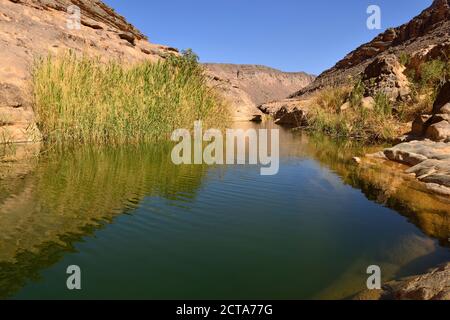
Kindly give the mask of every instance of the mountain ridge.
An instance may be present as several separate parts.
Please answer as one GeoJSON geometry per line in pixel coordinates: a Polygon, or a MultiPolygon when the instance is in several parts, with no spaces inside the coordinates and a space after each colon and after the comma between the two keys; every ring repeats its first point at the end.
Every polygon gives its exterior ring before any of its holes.
{"type": "Polygon", "coordinates": [[[349,53],[332,67],[319,75],[312,84],[304,88],[301,88],[287,97],[290,98],[296,98],[310,93],[327,86],[332,86],[341,85],[347,83],[349,78],[355,78],[372,62],[377,58],[384,55],[391,54],[398,56],[403,53],[411,55],[421,50],[426,50],[441,44],[443,39],[450,39],[450,0],[435,0],[431,5],[408,22],[400,26],[393,28],[389,28],[385,31],[381,33],[372,40],[360,46],[349,53]]]}

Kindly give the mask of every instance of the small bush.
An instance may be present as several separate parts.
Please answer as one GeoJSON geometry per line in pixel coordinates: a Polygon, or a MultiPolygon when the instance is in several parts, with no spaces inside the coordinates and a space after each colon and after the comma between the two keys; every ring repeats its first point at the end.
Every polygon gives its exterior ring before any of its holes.
{"type": "Polygon", "coordinates": [[[363,82],[359,79],[355,84],[352,91],[351,92],[349,98],[350,105],[355,109],[361,107],[361,103],[366,89],[363,82]]]}
{"type": "Polygon", "coordinates": [[[374,98],[375,104],[374,108],[375,112],[383,116],[391,116],[392,114],[393,106],[389,98],[385,93],[380,92],[376,93],[376,94],[374,98]]]}
{"type": "Polygon", "coordinates": [[[411,56],[408,54],[404,52],[402,52],[399,57],[399,62],[404,66],[406,66],[410,64],[411,60],[411,56]]]}

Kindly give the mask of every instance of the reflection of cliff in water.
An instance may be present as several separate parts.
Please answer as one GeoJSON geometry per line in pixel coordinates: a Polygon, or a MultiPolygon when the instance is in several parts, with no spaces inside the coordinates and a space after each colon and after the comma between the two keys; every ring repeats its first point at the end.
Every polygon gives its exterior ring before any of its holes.
{"type": "Polygon", "coordinates": [[[112,221],[114,217],[135,207],[144,196],[157,196],[184,201],[193,199],[205,173],[205,168],[201,166],[174,166],[170,159],[170,145],[157,146],[133,146],[117,148],[83,148],[64,153],[55,151],[22,165],[1,165],[2,176],[0,185],[0,298],[9,296],[22,287],[27,280],[37,278],[41,269],[52,265],[62,258],[63,253],[74,250],[72,244],[85,236],[90,235],[104,224],[112,221]]]}
{"type": "Polygon", "coordinates": [[[351,158],[375,152],[379,147],[363,147],[351,142],[336,142],[322,136],[312,136],[304,139],[308,139],[306,152],[318,161],[339,175],[343,182],[361,190],[368,199],[396,210],[406,217],[426,234],[439,240],[441,245],[449,248],[450,226],[450,198],[429,193],[422,184],[404,173],[407,167],[400,164],[365,158],[361,164],[357,166],[351,158]]]}
{"type": "MultiPolygon", "coordinates": [[[[54,150],[47,151],[40,157],[24,163],[0,163],[0,298],[11,296],[25,285],[29,280],[38,278],[42,270],[57,263],[68,252],[74,252],[74,243],[90,235],[122,213],[132,210],[146,197],[162,197],[174,203],[193,202],[207,172],[207,168],[202,166],[174,166],[170,160],[171,145],[161,145],[155,146],[125,146],[114,148],[85,147],[65,152],[54,150]]],[[[351,157],[373,152],[378,148],[363,147],[347,142],[336,142],[321,136],[311,136],[281,129],[280,140],[281,171],[284,162],[311,158],[340,176],[343,182],[361,190],[367,198],[395,209],[408,218],[427,235],[440,240],[440,244],[448,247],[450,200],[432,195],[421,189],[420,184],[402,173],[404,167],[394,164],[381,166],[367,161],[358,166],[352,162],[351,157]]],[[[415,263],[423,256],[435,249],[434,241],[414,236],[395,244],[395,259],[385,259],[384,272],[395,275],[404,271],[401,267],[415,263]],[[405,258],[397,253],[405,252],[405,258]]],[[[343,284],[341,298],[356,291],[348,283],[364,283],[360,281],[348,281],[368,261],[362,257],[337,281],[343,284]]],[[[261,128],[261,126],[250,123],[240,123],[239,128],[261,128]]],[[[332,285],[332,294],[323,294],[327,297],[338,297],[337,285],[332,285]]],[[[265,127],[272,128],[274,124],[266,123],[265,127]]],[[[392,249],[391,243],[383,253],[392,249]]]]}
{"type": "MultiPolygon", "coordinates": [[[[450,227],[450,198],[431,194],[424,189],[422,184],[404,173],[407,167],[396,163],[365,159],[362,164],[356,165],[351,158],[355,156],[363,156],[380,150],[382,146],[365,146],[359,143],[347,140],[337,141],[322,135],[310,135],[281,128],[269,121],[261,125],[266,128],[280,128],[280,156],[283,159],[313,158],[326,168],[331,170],[340,176],[343,182],[361,190],[368,199],[393,209],[405,216],[426,234],[439,240],[441,245],[449,247],[450,227]]],[[[244,128],[260,128],[259,124],[245,123],[240,126],[244,128]]]]}

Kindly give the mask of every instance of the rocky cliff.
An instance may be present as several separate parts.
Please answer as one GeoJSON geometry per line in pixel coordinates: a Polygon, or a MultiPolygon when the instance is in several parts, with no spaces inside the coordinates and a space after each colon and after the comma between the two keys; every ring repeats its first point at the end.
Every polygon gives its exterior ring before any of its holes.
{"type": "Polygon", "coordinates": [[[405,54],[417,59],[425,59],[448,53],[450,53],[450,0],[434,0],[433,4],[409,22],[397,28],[391,28],[382,33],[368,43],[362,45],[347,55],[333,67],[319,75],[311,85],[300,89],[290,97],[299,97],[326,86],[342,85],[348,82],[349,78],[355,78],[360,74],[372,63],[377,59],[382,60],[385,56],[394,55],[398,57],[405,54]]]}
{"type": "Polygon", "coordinates": [[[391,28],[382,33],[368,43],[362,45],[347,55],[333,67],[321,74],[309,85],[296,91],[285,99],[263,104],[259,108],[262,112],[274,116],[278,123],[293,126],[302,126],[305,121],[305,116],[312,102],[311,98],[322,89],[329,87],[335,87],[353,85],[357,79],[361,80],[365,87],[364,97],[371,98],[378,92],[384,93],[392,100],[398,102],[408,100],[411,90],[409,81],[405,74],[405,61],[400,61],[406,57],[408,61],[407,66],[410,71],[418,69],[425,62],[436,59],[447,60],[450,55],[450,0],[435,0],[431,6],[407,23],[397,28],[391,28]]]}
{"type": "MultiPolygon", "coordinates": [[[[127,64],[145,60],[155,61],[177,52],[174,48],[150,43],[144,35],[113,10],[99,0],[0,0],[0,51],[1,55],[0,76],[0,143],[9,142],[28,142],[41,139],[35,124],[36,115],[33,110],[33,103],[31,82],[33,62],[36,58],[69,50],[98,57],[104,60],[115,59],[127,64]],[[79,13],[79,24],[75,25],[79,13]]],[[[260,66],[248,66],[218,65],[205,65],[210,85],[218,89],[230,103],[237,120],[249,120],[258,113],[257,104],[280,98],[310,83],[314,78],[304,73],[286,73],[260,66]]]]}
{"type": "Polygon", "coordinates": [[[354,300],[450,300],[450,262],[430,270],[426,273],[421,275],[413,276],[398,280],[389,282],[383,285],[382,289],[378,290],[368,290],[358,294],[354,298],[354,300]]]}
{"type": "Polygon", "coordinates": [[[257,65],[212,64],[204,64],[208,74],[212,86],[217,87],[224,96],[232,105],[235,120],[250,120],[260,113],[256,106],[264,103],[284,98],[299,88],[307,87],[316,77],[302,72],[284,72],[268,67],[257,65]]]}
{"type": "Polygon", "coordinates": [[[157,60],[177,50],[172,48],[150,43],[143,34],[130,25],[126,20],[100,1],[92,0],[0,0],[0,51],[1,55],[0,76],[0,142],[25,142],[39,139],[39,133],[35,126],[35,116],[32,106],[32,97],[31,78],[33,62],[37,57],[53,54],[70,49],[74,51],[100,57],[104,59],[116,59],[128,63],[145,60],[157,60]],[[75,12],[68,9],[71,5],[76,5],[80,10],[80,20],[79,29],[69,24],[77,22],[71,18],[75,12]]]}
{"type": "MultiPolygon", "coordinates": [[[[296,92],[286,99],[264,104],[258,107],[262,112],[272,115],[279,124],[297,127],[307,125],[310,109],[314,103],[314,95],[326,87],[352,86],[357,78],[361,79],[364,89],[361,107],[373,109],[374,101],[373,97],[380,92],[385,94],[393,104],[411,103],[412,89],[414,85],[406,75],[406,71],[417,74],[422,64],[438,59],[447,62],[450,56],[450,0],[435,0],[431,6],[407,23],[399,27],[388,29],[370,42],[363,45],[350,53],[333,67],[320,75],[308,86],[296,92]]],[[[450,86],[448,82],[439,90],[431,115],[422,115],[414,121],[411,133],[407,136],[400,138],[403,143],[384,151],[379,157],[386,159],[407,164],[411,167],[407,172],[416,176],[418,180],[424,183],[430,192],[446,195],[450,195],[450,168],[449,164],[450,154],[450,86]]],[[[335,107],[345,113],[348,103],[335,107]]],[[[408,127],[406,123],[397,124],[408,127]]],[[[428,110],[419,110],[420,113],[428,110]]]]}

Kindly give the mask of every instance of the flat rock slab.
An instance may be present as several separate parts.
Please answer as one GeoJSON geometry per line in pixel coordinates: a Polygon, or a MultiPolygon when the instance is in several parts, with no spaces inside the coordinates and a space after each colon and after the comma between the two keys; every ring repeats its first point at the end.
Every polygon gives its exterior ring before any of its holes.
{"type": "Polygon", "coordinates": [[[450,195],[450,143],[440,142],[436,142],[428,140],[414,141],[403,143],[383,151],[384,156],[390,160],[406,164],[412,166],[405,172],[415,175],[417,179],[425,183],[430,186],[429,190],[443,194],[450,195]]]}

